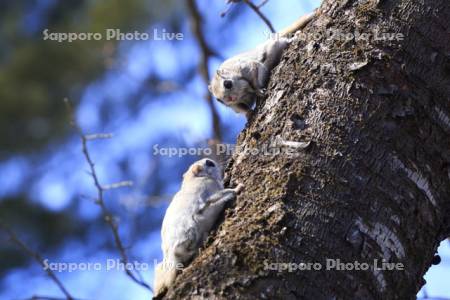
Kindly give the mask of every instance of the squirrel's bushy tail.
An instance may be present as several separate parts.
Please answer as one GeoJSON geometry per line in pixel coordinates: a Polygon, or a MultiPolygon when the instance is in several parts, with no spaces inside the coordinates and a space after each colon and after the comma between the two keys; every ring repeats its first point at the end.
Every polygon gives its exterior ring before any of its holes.
{"type": "Polygon", "coordinates": [[[157,264],[155,268],[154,281],[153,289],[154,291],[154,298],[158,297],[165,293],[169,287],[175,280],[177,273],[177,271],[174,264],[168,264],[164,261],[157,264]]]}
{"type": "Polygon", "coordinates": [[[297,31],[301,30],[312,20],[313,20],[317,13],[317,10],[314,11],[301,17],[291,25],[288,27],[284,29],[277,34],[281,37],[288,37],[293,34],[297,31]]]}

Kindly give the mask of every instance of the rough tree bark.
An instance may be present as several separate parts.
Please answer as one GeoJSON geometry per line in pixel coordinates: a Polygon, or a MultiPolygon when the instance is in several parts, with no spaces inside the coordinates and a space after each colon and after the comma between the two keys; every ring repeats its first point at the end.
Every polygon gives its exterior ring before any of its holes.
{"type": "Polygon", "coordinates": [[[232,181],[244,182],[246,189],[227,210],[222,223],[196,259],[186,268],[166,295],[167,299],[201,298],[258,299],[413,299],[424,283],[423,276],[429,267],[439,242],[450,235],[450,0],[325,0],[320,9],[321,16],[306,28],[305,33],[336,30],[346,33],[371,33],[376,32],[403,33],[404,41],[389,41],[377,39],[340,41],[324,37],[311,37],[292,44],[273,73],[268,89],[268,97],[260,102],[255,113],[238,139],[238,146],[250,149],[284,141],[311,143],[303,150],[301,144],[285,143],[285,147],[298,148],[298,155],[291,156],[283,154],[270,156],[235,153],[226,171],[232,181]],[[339,259],[343,262],[366,262],[372,265],[375,259],[404,264],[405,271],[350,271],[324,270],[326,258],[339,259]],[[323,263],[321,271],[279,272],[265,268],[265,263],[323,263]]]}

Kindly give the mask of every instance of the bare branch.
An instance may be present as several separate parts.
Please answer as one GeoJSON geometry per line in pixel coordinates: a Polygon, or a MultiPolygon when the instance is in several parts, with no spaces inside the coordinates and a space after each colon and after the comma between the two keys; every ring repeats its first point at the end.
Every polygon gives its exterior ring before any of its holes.
{"type": "MultiPolygon", "coordinates": [[[[126,265],[130,262],[126,253],[126,249],[120,237],[119,233],[118,224],[113,216],[105,205],[104,196],[105,188],[101,185],[96,172],[95,165],[88,150],[88,141],[87,137],[76,122],[72,106],[69,100],[66,97],[65,101],[68,108],[72,126],[75,128],[81,140],[83,154],[89,166],[91,176],[97,191],[97,197],[95,203],[100,206],[104,220],[110,228],[114,238],[114,242],[118,250],[121,257],[121,262],[126,265]]],[[[152,288],[148,284],[144,282],[139,272],[134,273],[128,268],[124,268],[126,275],[132,279],[136,283],[152,292],[153,292],[152,288]]]]}
{"type": "MultiPolygon", "coordinates": [[[[209,71],[209,59],[214,56],[216,56],[215,52],[211,49],[207,43],[205,38],[202,23],[203,25],[203,20],[196,3],[195,0],[186,0],[187,7],[189,12],[190,16],[191,29],[196,39],[201,51],[201,62],[199,66],[199,70],[206,85],[208,85],[210,76],[209,71]]],[[[222,140],[222,135],[220,125],[221,121],[217,111],[214,105],[212,95],[206,90],[206,99],[208,104],[210,108],[212,120],[213,128],[214,139],[218,140],[222,140]]]]}
{"type": "Polygon", "coordinates": [[[242,0],[262,19],[264,23],[268,26],[272,33],[275,33],[275,30],[273,26],[267,17],[260,11],[260,7],[265,4],[263,1],[263,4],[258,6],[249,0],[242,0]]]}
{"type": "Polygon", "coordinates": [[[220,14],[221,17],[225,17],[227,13],[231,10],[232,6],[229,7],[225,10],[222,12],[220,14]]]}
{"type": "MultiPolygon", "coordinates": [[[[30,298],[22,299],[25,300],[64,300],[67,298],[62,298],[58,297],[46,296],[34,295],[30,298]]],[[[75,300],[81,300],[83,299],[77,298],[72,299],[75,300]]]]}
{"type": "Polygon", "coordinates": [[[259,4],[258,5],[257,7],[259,8],[262,8],[268,1],[269,0],[264,0],[259,4]]]}
{"type": "Polygon", "coordinates": [[[131,181],[120,181],[122,182],[112,183],[114,184],[104,185],[102,186],[103,190],[109,190],[116,189],[124,187],[129,187],[133,186],[133,182],[131,181]]]}
{"type": "Polygon", "coordinates": [[[90,140],[103,139],[109,139],[113,137],[113,134],[111,133],[101,133],[97,134],[85,135],[86,140],[90,140]]]}
{"type": "Polygon", "coordinates": [[[12,243],[13,243],[35,260],[38,264],[39,263],[50,278],[58,287],[65,296],[64,300],[65,299],[70,300],[75,300],[61,282],[52,270],[48,268],[44,261],[45,261],[40,254],[34,251],[28,247],[25,243],[21,241],[18,237],[4,222],[0,220],[0,226],[7,234],[12,243]]]}
{"type": "MultiPolygon", "coordinates": [[[[227,3],[232,5],[234,3],[244,2],[247,5],[258,15],[269,28],[272,33],[276,33],[276,32],[273,26],[267,17],[261,12],[260,8],[261,8],[269,1],[267,0],[263,0],[260,4],[256,5],[252,2],[249,0],[228,0],[227,3]]],[[[221,17],[223,17],[228,13],[231,8],[231,5],[227,10],[221,13],[221,17]]]]}

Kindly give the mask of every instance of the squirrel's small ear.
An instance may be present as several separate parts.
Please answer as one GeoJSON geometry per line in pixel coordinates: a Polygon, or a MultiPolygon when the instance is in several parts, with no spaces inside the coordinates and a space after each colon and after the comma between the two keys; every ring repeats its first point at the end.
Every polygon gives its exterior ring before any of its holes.
{"type": "Polygon", "coordinates": [[[185,179],[195,177],[199,175],[199,173],[204,169],[201,166],[196,164],[196,165],[191,166],[183,175],[183,179],[185,179]]]}
{"type": "Polygon", "coordinates": [[[201,171],[203,171],[203,170],[202,166],[198,165],[195,165],[192,169],[192,173],[194,176],[198,176],[201,171]]]}

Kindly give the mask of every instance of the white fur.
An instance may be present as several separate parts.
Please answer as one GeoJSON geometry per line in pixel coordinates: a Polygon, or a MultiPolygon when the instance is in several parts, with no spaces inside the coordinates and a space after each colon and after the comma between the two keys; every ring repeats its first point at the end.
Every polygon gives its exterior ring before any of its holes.
{"type": "Polygon", "coordinates": [[[288,28],[254,49],[235,56],[227,60],[222,64],[214,75],[209,86],[210,92],[222,103],[230,107],[238,113],[250,113],[258,97],[264,96],[266,87],[272,70],[279,62],[283,51],[288,45],[290,41],[287,36],[302,28],[314,18],[316,11],[300,18],[288,28]],[[232,88],[225,88],[224,81],[232,81],[232,88]]]}
{"type": "Polygon", "coordinates": [[[224,189],[222,179],[221,171],[217,163],[210,159],[203,159],[193,164],[183,176],[183,182],[180,190],[174,197],[167,210],[163,221],[161,233],[162,237],[162,249],[164,257],[163,262],[158,264],[155,270],[155,277],[154,286],[155,296],[162,294],[175,280],[179,267],[184,268],[192,260],[207,237],[209,232],[216,221],[219,214],[221,213],[226,202],[234,198],[239,191],[243,189],[241,185],[234,189],[224,189]],[[216,166],[208,166],[207,162],[208,160],[216,166]]]}

